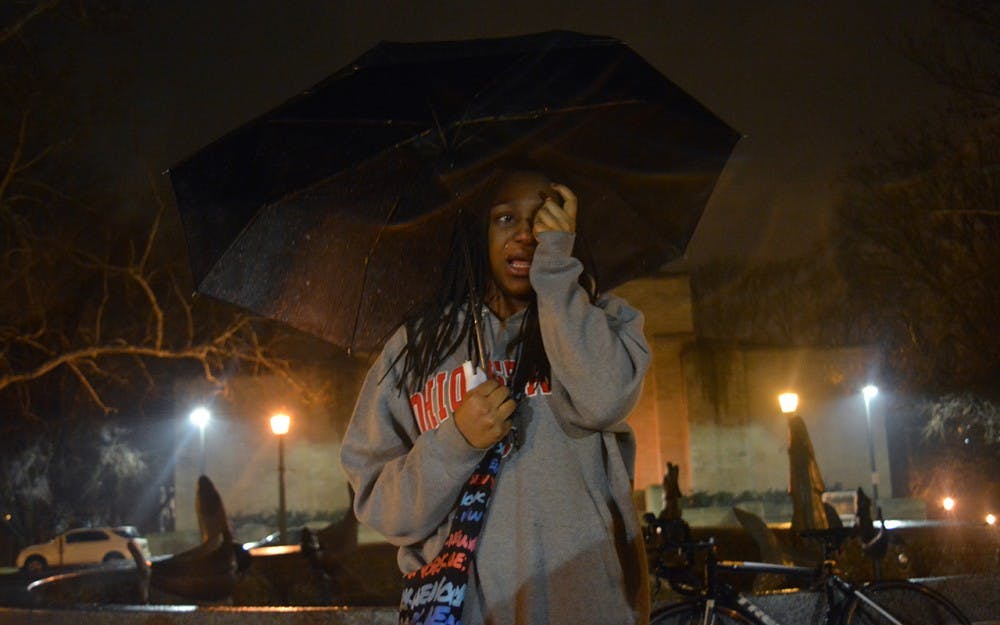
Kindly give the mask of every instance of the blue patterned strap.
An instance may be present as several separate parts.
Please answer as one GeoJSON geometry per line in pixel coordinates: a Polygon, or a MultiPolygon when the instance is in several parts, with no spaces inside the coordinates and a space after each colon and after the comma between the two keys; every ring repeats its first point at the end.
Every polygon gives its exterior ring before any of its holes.
{"type": "Polygon", "coordinates": [[[444,623],[460,625],[465,595],[468,584],[469,569],[499,469],[504,446],[502,441],[490,449],[474,471],[461,491],[445,544],[437,556],[421,568],[404,576],[399,619],[400,625],[417,625],[444,623]]]}

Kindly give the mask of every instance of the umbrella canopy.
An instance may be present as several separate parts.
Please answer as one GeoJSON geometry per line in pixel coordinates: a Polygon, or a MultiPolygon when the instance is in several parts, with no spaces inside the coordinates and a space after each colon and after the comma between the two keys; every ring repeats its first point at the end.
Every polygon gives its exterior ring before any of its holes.
{"type": "Polygon", "coordinates": [[[558,31],[512,38],[426,43],[382,43],[315,87],[209,145],[170,170],[198,291],[281,321],[357,352],[374,351],[406,314],[433,293],[455,221],[469,190],[497,159],[521,154],[573,189],[581,199],[578,230],[601,288],[611,288],[682,255],[738,135],[619,40],[558,31]]]}

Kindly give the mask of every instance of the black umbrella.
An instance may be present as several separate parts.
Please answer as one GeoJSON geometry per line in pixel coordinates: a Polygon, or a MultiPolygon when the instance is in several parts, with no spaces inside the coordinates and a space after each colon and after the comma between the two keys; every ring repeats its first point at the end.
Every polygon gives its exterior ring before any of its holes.
{"type": "Polygon", "coordinates": [[[429,295],[446,255],[454,220],[469,187],[498,158],[521,154],[575,190],[581,199],[578,240],[585,241],[600,286],[606,290],[682,255],[738,135],[618,40],[559,31],[512,38],[430,43],[382,43],[315,87],[204,148],[169,171],[188,241],[191,264],[198,291],[281,321],[357,352],[373,351],[411,309],[429,295]]]}

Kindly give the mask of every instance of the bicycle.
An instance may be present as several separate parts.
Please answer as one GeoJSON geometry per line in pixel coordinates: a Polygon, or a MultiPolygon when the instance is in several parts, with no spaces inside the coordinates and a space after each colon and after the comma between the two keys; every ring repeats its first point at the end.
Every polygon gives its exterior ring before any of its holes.
{"type": "Polygon", "coordinates": [[[796,587],[824,592],[825,608],[821,622],[825,625],[970,625],[968,618],[946,597],[926,586],[906,580],[873,582],[859,586],[840,576],[832,556],[854,531],[849,528],[802,532],[803,537],[820,540],[823,545],[823,562],[816,566],[795,566],[758,562],[721,560],[717,558],[715,540],[676,542],[665,538],[669,533],[677,534],[677,527],[670,528],[651,515],[646,515],[645,533],[647,548],[655,559],[650,568],[658,583],[667,582],[673,590],[689,599],[653,610],[649,625],[786,625],[769,614],[748,595],[721,578],[725,572],[740,575],[762,574],[777,575],[804,582],[796,587]]]}

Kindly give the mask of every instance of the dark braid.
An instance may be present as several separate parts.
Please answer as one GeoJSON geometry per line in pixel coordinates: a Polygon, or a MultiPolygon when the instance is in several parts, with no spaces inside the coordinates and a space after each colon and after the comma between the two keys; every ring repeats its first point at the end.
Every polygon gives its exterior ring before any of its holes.
{"type": "Polygon", "coordinates": [[[418,393],[420,384],[434,373],[447,356],[461,348],[464,341],[470,359],[476,360],[475,337],[471,315],[462,313],[469,301],[469,276],[473,276],[473,285],[480,301],[490,275],[486,245],[488,222],[481,207],[487,203],[485,191],[479,191],[470,198],[459,212],[452,235],[450,253],[444,266],[438,291],[405,322],[407,343],[392,365],[402,362],[400,389],[418,393]],[[461,250],[468,245],[471,272],[466,262],[466,256],[461,250]]]}

